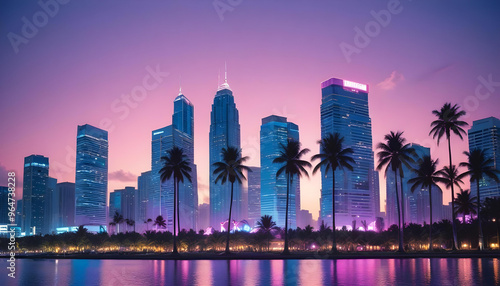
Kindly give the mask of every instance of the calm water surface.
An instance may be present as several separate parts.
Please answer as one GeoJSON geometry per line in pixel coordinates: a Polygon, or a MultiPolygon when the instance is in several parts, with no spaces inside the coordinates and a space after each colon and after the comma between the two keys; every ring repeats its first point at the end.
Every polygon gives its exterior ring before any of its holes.
{"type": "Polygon", "coordinates": [[[84,260],[22,259],[16,260],[16,279],[8,278],[4,268],[1,272],[0,285],[181,285],[339,285],[500,285],[500,259],[444,259],[434,258],[432,259],[384,259],[322,260],[225,260],[210,261],[206,260],[194,261],[130,260],[84,260]]]}

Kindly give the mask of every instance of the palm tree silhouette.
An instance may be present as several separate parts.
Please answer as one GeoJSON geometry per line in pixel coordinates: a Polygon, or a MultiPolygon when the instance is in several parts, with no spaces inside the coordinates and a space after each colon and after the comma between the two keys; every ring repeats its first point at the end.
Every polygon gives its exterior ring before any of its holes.
{"type": "Polygon", "coordinates": [[[330,133],[317,143],[320,144],[320,153],[315,155],[311,158],[311,162],[318,159],[321,161],[313,168],[313,174],[315,174],[320,168],[325,167],[325,178],[330,168],[332,171],[332,180],[333,184],[332,191],[332,223],[333,229],[332,242],[333,240],[332,248],[332,252],[337,252],[336,242],[335,225],[335,172],[337,168],[342,170],[345,168],[353,172],[353,168],[352,164],[355,164],[354,159],[349,155],[354,153],[353,148],[343,148],[344,137],[343,137],[337,132],[333,134],[330,133]]]}
{"type": "Polygon", "coordinates": [[[147,232],[149,229],[149,222],[150,224],[153,220],[150,218],[149,218],[145,221],[143,222],[147,224],[147,232]]]}
{"type": "Polygon", "coordinates": [[[261,218],[257,223],[258,230],[268,235],[268,252],[269,250],[270,242],[271,230],[279,228],[276,226],[276,222],[272,220],[272,216],[266,215],[265,215],[261,217],[261,218]]]}
{"type": "Polygon", "coordinates": [[[185,155],[182,149],[175,146],[168,150],[167,151],[167,155],[161,158],[164,162],[163,168],[159,171],[161,180],[163,182],[173,177],[174,181],[174,216],[173,220],[174,225],[173,236],[173,254],[177,254],[176,233],[176,217],[179,224],[179,198],[178,200],[179,194],[179,183],[184,181],[185,177],[191,183],[191,167],[189,166],[190,162],[186,154],[185,155]]]}
{"type": "MultiPolygon", "coordinates": [[[[404,220],[402,228],[401,221],[401,206],[399,198],[397,173],[398,169],[401,174],[403,164],[409,168],[411,168],[409,163],[415,163],[411,156],[415,154],[414,150],[409,144],[405,144],[406,139],[402,136],[403,132],[395,132],[392,131],[384,136],[385,143],[381,142],[377,145],[377,149],[382,149],[377,154],[379,163],[377,167],[377,170],[385,169],[385,177],[390,166],[394,173],[396,193],[397,210],[398,214],[399,232],[398,236],[399,240],[399,252],[404,252],[403,239],[404,241],[403,234],[404,220]]],[[[401,189],[401,195],[403,195],[403,191],[401,189]]]]}
{"type": "Polygon", "coordinates": [[[481,215],[488,220],[495,222],[497,233],[497,246],[500,245],[500,197],[496,197],[492,198],[486,198],[483,205],[482,210],[483,214],[481,215]]]}
{"type": "Polygon", "coordinates": [[[468,157],[468,162],[463,162],[459,165],[465,167],[469,170],[459,176],[460,179],[466,176],[470,176],[470,182],[476,182],[477,192],[477,209],[479,228],[479,249],[484,250],[483,229],[482,231],[481,212],[480,185],[479,183],[483,178],[488,177],[498,182],[500,181],[497,174],[499,174],[500,172],[494,168],[494,159],[486,157],[485,150],[479,149],[473,149],[470,153],[466,151],[462,152],[468,157]]]}
{"type": "Polygon", "coordinates": [[[120,228],[120,224],[124,222],[124,220],[123,216],[119,213],[117,212],[119,211],[115,211],[115,213],[113,217],[113,225],[117,225],[117,233],[121,232],[120,231],[119,226],[120,228]]]}
{"type": "MultiPolygon", "coordinates": [[[[433,139],[437,138],[438,147],[441,139],[445,134],[447,139],[449,152],[449,169],[453,168],[451,152],[451,145],[450,140],[451,132],[459,136],[462,141],[466,131],[462,127],[469,125],[465,122],[459,119],[467,113],[463,110],[459,111],[460,107],[456,104],[452,106],[451,103],[445,103],[440,110],[433,110],[432,113],[438,118],[430,124],[432,128],[429,135],[433,134],[433,139]]],[[[452,215],[453,245],[453,250],[457,249],[457,239],[456,222],[455,224],[456,216],[454,209],[454,200],[455,196],[453,183],[451,186],[452,215]]]]}
{"type": "Polygon", "coordinates": [[[166,220],[162,217],[164,216],[158,215],[160,216],[157,216],[153,224],[153,225],[161,228],[165,228],[166,226],[166,220]]]}
{"type": "Polygon", "coordinates": [[[477,209],[477,197],[471,196],[471,192],[468,190],[461,190],[457,195],[455,199],[455,211],[457,214],[459,213],[463,215],[463,224],[467,223],[466,222],[466,215],[473,215],[477,214],[476,207],[477,209]]]}
{"type": "Polygon", "coordinates": [[[233,200],[233,192],[234,184],[236,181],[240,184],[242,184],[242,179],[245,180],[246,179],[242,171],[253,172],[250,168],[244,165],[243,164],[250,158],[246,156],[241,158],[241,150],[235,147],[229,146],[226,148],[222,148],[221,153],[223,161],[214,163],[215,170],[213,171],[213,175],[216,176],[215,183],[216,185],[220,180],[222,185],[229,181],[231,184],[231,193],[229,214],[228,223],[227,235],[226,248],[225,253],[230,254],[229,245],[231,225],[231,220],[233,200]]]}
{"type": "Polygon", "coordinates": [[[440,176],[440,171],[437,170],[438,159],[432,160],[430,156],[425,156],[420,160],[419,160],[417,168],[413,170],[415,175],[412,179],[408,180],[408,183],[413,184],[410,191],[414,192],[420,185],[423,188],[428,188],[429,196],[430,218],[429,243],[429,251],[433,251],[432,236],[432,227],[433,223],[432,216],[432,187],[434,186],[438,187],[436,183],[440,182],[444,183],[446,181],[440,176]]]}
{"type": "Polygon", "coordinates": [[[285,242],[283,254],[286,255],[290,254],[288,247],[288,216],[289,196],[289,192],[290,186],[293,182],[293,176],[296,175],[300,178],[303,175],[309,177],[307,170],[303,167],[311,167],[310,163],[301,159],[301,157],[309,152],[310,150],[306,148],[301,150],[301,146],[300,142],[289,139],[286,145],[280,143],[281,149],[279,153],[279,156],[274,159],[272,163],[283,164],[283,166],[279,169],[276,174],[276,179],[284,172],[285,172],[287,179],[286,213],[285,216],[285,242]]]}

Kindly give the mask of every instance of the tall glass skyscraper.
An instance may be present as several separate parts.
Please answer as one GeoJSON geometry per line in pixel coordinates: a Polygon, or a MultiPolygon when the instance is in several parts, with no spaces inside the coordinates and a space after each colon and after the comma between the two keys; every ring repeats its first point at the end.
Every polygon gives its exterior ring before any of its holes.
{"type": "Polygon", "coordinates": [[[75,183],[67,182],[57,183],[57,196],[59,208],[58,212],[56,227],[66,227],[75,225],[75,183]]]}
{"type": "MultiPolygon", "coordinates": [[[[210,220],[211,226],[215,229],[219,229],[220,225],[228,219],[230,203],[231,184],[227,182],[223,185],[219,182],[215,184],[215,177],[212,172],[216,169],[212,166],[216,162],[222,161],[221,150],[229,146],[241,148],[240,139],[240,133],[239,114],[234,101],[233,93],[226,80],[218,89],[213,102],[211,113],[211,119],[209,137],[210,175],[210,220]]],[[[234,183],[234,193],[232,214],[232,218],[238,221],[240,212],[241,193],[242,187],[238,183],[234,183]]]]}
{"type": "MultiPolygon", "coordinates": [[[[8,207],[2,207],[0,210],[0,224],[10,224],[9,217],[8,215],[9,211],[8,207]]],[[[9,194],[8,187],[4,186],[0,186],[0,201],[7,205],[9,196],[7,195],[9,194]]]]}
{"type": "Polygon", "coordinates": [[[23,211],[24,231],[27,235],[44,234],[48,233],[48,226],[45,218],[46,206],[46,196],[48,185],[49,163],[49,159],[41,155],[31,155],[24,158],[23,190],[23,211]]]}
{"type": "Polygon", "coordinates": [[[197,181],[197,171],[194,162],[194,138],[193,121],[194,107],[188,99],[180,92],[174,101],[174,112],[172,116],[172,125],[152,131],[152,156],[151,187],[148,200],[148,217],[154,219],[161,214],[167,222],[167,229],[172,232],[173,228],[173,213],[174,191],[173,178],[162,183],[159,172],[165,163],[160,157],[166,156],[168,150],[175,146],[182,148],[190,162],[192,183],[186,180],[179,185],[179,192],[180,222],[181,228],[190,229],[196,229],[198,206],[197,181]]]}
{"type": "Polygon", "coordinates": [[[151,188],[151,171],[147,171],[142,173],[138,178],[138,209],[136,213],[136,219],[135,217],[136,225],[136,231],[141,232],[147,230],[148,225],[144,225],[144,222],[149,218],[154,219],[153,217],[149,217],[147,211],[148,211],[149,195],[151,188]]]}
{"type": "MultiPolygon", "coordinates": [[[[344,147],[349,147],[354,150],[353,157],[356,162],[353,172],[336,170],[335,184],[336,225],[339,227],[351,225],[353,220],[358,221],[358,226],[360,220],[374,221],[375,209],[374,196],[370,188],[371,174],[374,167],[374,161],[372,147],[372,131],[368,105],[368,85],[335,78],[332,78],[321,83],[322,93],[321,116],[321,138],[325,137],[329,133],[337,132],[345,138],[344,147]]],[[[320,211],[321,219],[331,223],[332,207],[332,172],[325,173],[325,168],[321,168],[322,177],[321,202],[320,211]]]]}
{"type": "MultiPolygon", "coordinates": [[[[468,131],[469,147],[469,151],[476,149],[480,149],[485,150],[486,156],[494,160],[493,167],[500,171],[500,119],[493,117],[489,117],[479,120],[473,121],[473,125],[468,131]]],[[[500,184],[489,178],[487,177],[480,181],[481,200],[490,197],[500,197],[500,184]]],[[[473,195],[477,195],[477,187],[476,183],[471,183],[471,191],[473,195]]]]}
{"type": "Polygon", "coordinates": [[[247,177],[248,181],[248,221],[250,226],[254,227],[257,221],[259,221],[261,216],[261,167],[250,167],[252,171],[248,173],[247,177]]]}
{"type": "Polygon", "coordinates": [[[108,164],[108,132],[93,126],[87,124],[78,127],[77,134],[76,167],[75,186],[75,221],[77,225],[84,225],[91,224],[106,225],[107,209],[108,164]]]}
{"type": "MultiPolygon", "coordinates": [[[[279,156],[281,149],[281,144],[286,145],[289,139],[299,142],[299,133],[298,126],[292,122],[287,122],[287,118],[279,116],[274,115],[262,118],[262,123],[260,133],[260,148],[261,178],[261,216],[267,215],[271,215],[276,222],[278,227],[285,228],[287,184],[286,177],[284,173],[277,178],[276,175],[282,165],[273,163],[274,159],[279,156]]],[[[294,176],[289,193],[289,204],[288,227],[294,229],[296,228],[296,215],[300,208],[300,179],[294,176]]]]}

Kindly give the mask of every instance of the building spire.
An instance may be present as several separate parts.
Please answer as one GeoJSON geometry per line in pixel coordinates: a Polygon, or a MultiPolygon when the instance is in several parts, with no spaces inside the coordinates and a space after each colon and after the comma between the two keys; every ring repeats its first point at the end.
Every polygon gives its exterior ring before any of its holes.
{"type": "Polygon", "coordinates": [[[224,83],[220,84],[220,69],[219,71],[219,75],[218,86],[219,84],[217,91],[226,90],[224,89],[231,90],[227,82],[227,64],[225,61],[225,70],[224,79],[224,83]]]}
{"type": "Polygon", "coordinates": [[[182,91],[181,78],[181,74],[179,77],[179,95],[182,95],[182,91]]]}
{"type": "Polygon", "coordinates": [[[227,63],[225,60],[225,83],[227,83],[227,63]]]}

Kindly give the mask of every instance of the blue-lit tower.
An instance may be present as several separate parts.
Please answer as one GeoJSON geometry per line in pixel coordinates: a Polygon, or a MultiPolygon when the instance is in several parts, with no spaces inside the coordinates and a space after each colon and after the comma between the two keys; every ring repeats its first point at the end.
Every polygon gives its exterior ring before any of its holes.
{"type": "Polygon", "coordinates": [[[77,225],[95,224],[102,225],[106,225],[107,209],[108,164],[108,132],[93,126],[87,124],[78,127],[77,134],[76,167],[75,186],[75,221],[77,225]]]}
{"type": "Polygon", "coordinates": [[[47,195],[49,167],[49,159],[41,155],[31,155],[24,158],[23,190],[23,207],[22,216],[23,214],[24,227],[23,231],[28,235],[43,234],[48,233],[49,227],[45,218],[46,212],[47,195]]]}

